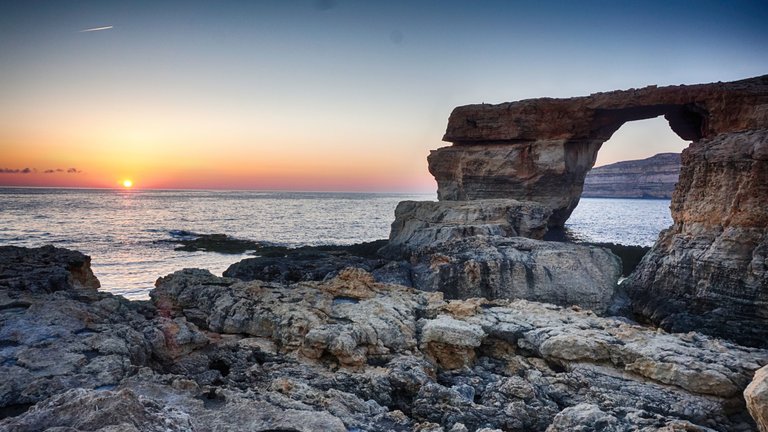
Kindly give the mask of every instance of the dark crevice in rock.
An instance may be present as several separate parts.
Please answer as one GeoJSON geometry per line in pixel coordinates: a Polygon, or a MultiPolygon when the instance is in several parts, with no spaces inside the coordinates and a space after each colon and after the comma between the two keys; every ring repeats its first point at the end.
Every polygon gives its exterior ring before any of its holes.
{"type": "Polygon", "coordinates": [[[220,372],[223,377],[229,376],[230,371],[230,367],[224,360],[220,359],[214,359],[209,364],[209,369],[216,370],[220,372]]]}
{"type": "Polygon", "coordinates": [[[0,407],[0,420],[10,417],[15,417],[25,413],[35,404],[29,403],[22,403],[20,404],[14,404],[0,407]]]}

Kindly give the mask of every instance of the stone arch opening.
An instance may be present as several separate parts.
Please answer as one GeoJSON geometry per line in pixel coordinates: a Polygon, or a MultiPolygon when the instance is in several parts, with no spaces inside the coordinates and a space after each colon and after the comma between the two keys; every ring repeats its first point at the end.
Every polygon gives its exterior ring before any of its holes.
{"type": "MultiPolygon", "coordinates": [[[[626,122],[602,144],[594,156],[597,160],[593,168],[586,173],[583,188],[577,204],[564,224],[566,238],[604,244],[622,257],[624,277],[629,275],[649,248],[657,239],[660,232],[673,225],[670,207],[672,193],[678,180],[681,162],[680,152],[692,143],[671,130],[666,118],[659,117],[626,122]]],[[[550,238],[557,239],[563,237],[555,231],[550,238]]]]}
{"type": "Polygon", "coordinates": [[[706,110],[693,103],[680,105],[668,104],[637,106],[618,109],[596,109],[591,126],[591,138],[602,139],[606,141],[624,124],[628,122],[653,118],[663,116],[668,122],[673,132],[685,141],[696,141],[705,136],[708,126],[708,115],[706,110]]]}
{"type": "Polygon", "coordinates": [[[706,136],[709,125],[709,115],[706,109],[694,103],[684,104],[662,104],[634,105],[622,108],[598,108],[593,110],[587,133],[564,144],[566,180],[570,185],[572,200],[565,206],[554,209],[549,228],[556,230],[563,227],[579,203],[579,198],[583,193],[583,185],[586,177],[595,164],[599,151],[606,142],[610,141],[616,132],[624,125],[635,121],[652,119],[663,116],[672,132],[685,141],[696,141],[706,136]]]}

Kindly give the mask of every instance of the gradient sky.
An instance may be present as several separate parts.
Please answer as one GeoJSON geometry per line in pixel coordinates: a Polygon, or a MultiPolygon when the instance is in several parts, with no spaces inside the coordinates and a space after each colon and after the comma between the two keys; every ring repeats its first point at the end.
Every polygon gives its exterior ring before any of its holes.
{"type": "MultiPolygon", "coordinates": [[[[537,97],[567,97],[630,87],[734,80],[768,73],[768,3],[764,1],[386,1],[223,1],[209,2],[59,1],[3,1],[0,11],[0,185],[114,187],[124,178],[132,178],[138,188],[236,188],[317,190],[426,191],[436,189],[425,162],[429,151],[448,144],[440,142],[451,110],[460,104],[501,102],[537,97]],[[81,30],[108,26],[112,29],[87,32],[81,30]]],[[[675,137],[662,119],[626,124],[602,149],[597,164],[644,157],[663,151],[679,151],[687,144],[675,137]]]]}

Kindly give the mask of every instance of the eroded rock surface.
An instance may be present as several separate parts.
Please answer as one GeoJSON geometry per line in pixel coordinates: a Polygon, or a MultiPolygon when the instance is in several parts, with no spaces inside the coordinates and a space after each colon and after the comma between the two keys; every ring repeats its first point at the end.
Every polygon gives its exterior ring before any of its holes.
{"type": "Polygon", "coordinates": [[[362,269],[345,269],[333,280],[288,285],[217,277],[203,270],[182,270],[159,280],[150,303],[127,301],[92,289],[76,288],[48,293],[0,286],[2,297],[22,299],[31,306],[0,308],[3,328],[18,328],[51,313],[51,322],[39,328],[56,336],[46,340],[21,338],[19,333],[2,333],[0,363],[3,370],[0,429],[12,431],[63,430],[136,431],[185,430],[264,430],[521,431],[594,430],[595,424],[611,426],[611,430],[714,430],[747,431],[755,428],[741,395],[756,370],[768,362],[768,351],[742,347],[695,333],[669,334],[574,308],[524,301],[473,299],[446,302],[441,295],[378,282],[362,269]],[[12,388],[42,378],[34,394],[12,388]]]}
{"type": "Polygon", "coordinates": [[[549,212],[542,204],[532,202],[499,199],[493,200],[459,201],[455,202],[413,201],[402,201],[397,206],[388,244],[379,252],[394,259],[407,258],[414,252],[433,243],[473,236],[519,236],[540,239],[546,234],[549,212]]]}
{"type": "Polygon", "coordinates": [[[618,258],[607,249],[566,243],[537,241],[521,237],[473,236],[440,242],[435,242],[423,247],[411,256],[413,286],[423,290],[443,292],[447,298],[456,299],[479,297],[490,299],[523,299],[551,303],[563,306],[575,305],[601,313],[606,311],[614,299],[616,285],[621,273],[621,264],[618,258]]]}
{"type": "Polygon", "coordinates": [[[744,394],[749,411],[756,422],[760,432],[768,432],[768,366],[765,366],[756,372],[753,380],[745,390],[744,394]]]}
{"type": "Polygon", "coordinates": [[[562,226],[578,202],[586,173],[592,168],[599,147],[625,122],[664,115],[673,131],[686,140],[710,139],[720,134],[768,128],[768,75],[741,81],[686,86],[652,87],[594,94],[590,96],[565,99],[541,98],[495,105],[483,104],[458,107],[451,114],[444,140],[455,144],[432,152],[428,159],[430,171],[438,181],[438,199],[443,200],[470,200],[492,198],[503,198],[541,202],[552,209],[551,226],[562,226]]]}
{"type": "Polygon", "coordinates": [[[657,242],[625,284],[630,294],[635,313],[671,331],[701,331],[752,345],[768,346],[768,129],[754,131],[724,134],[695,143],[683,152],[680,180],[673,197],[671,208],[674,225],[662,233],[657,242]]]}

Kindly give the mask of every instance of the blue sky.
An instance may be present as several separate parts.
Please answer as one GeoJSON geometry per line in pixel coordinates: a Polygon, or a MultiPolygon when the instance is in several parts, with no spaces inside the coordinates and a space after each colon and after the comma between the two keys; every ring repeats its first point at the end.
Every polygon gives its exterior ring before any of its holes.
{"type": "MultiPolygon", "coordinates": [[[[493,103],[537,97],[567,97],[630,87],[734,80],[768,73],[768,3],[764,1],[443,1],[385,2],[332,0],[314,1],[129,2],[62,0],[2,2],[0,9],[0,152],[7,152],[8,168],[57,163],[56,157],[72,166],[71,152],[95,155],[83,160],[83,172],[149,176],[162,166],[140,167],[140,160],[164,159],[166,172],[183,186],[205,187],[204,179],[225,179],[213,186],[294,187],[348,188],[353,183],[381,190],[433,190],[426,168],[426,154],[440,146],[448,115],[454,106],[479,102],[493,103]],[[248,177],[248,159],[262,175],[248,177]],[[83,28],[113,26],[110,30],[82,33],[83,28]],[[186,161],[171,162],[173,154],[186,161]],[[370,184],[361,180],[368,173],[370,184]]],[[[599,164],[683,148],[664,124],[651,121],[646,129],[627,125],[601,151],[599,164]]]]}

